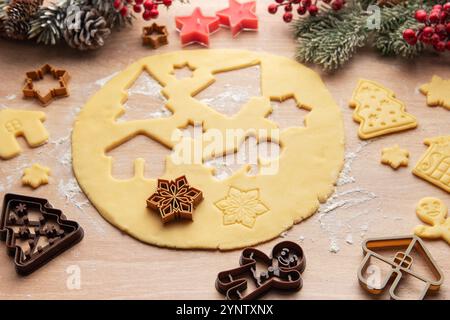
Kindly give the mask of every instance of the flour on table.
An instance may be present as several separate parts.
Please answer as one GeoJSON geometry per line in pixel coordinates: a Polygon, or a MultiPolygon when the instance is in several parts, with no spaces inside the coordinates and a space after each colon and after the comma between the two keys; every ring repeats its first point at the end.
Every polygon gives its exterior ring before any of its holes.
{"type": "Polygon", "coordinates": [[[102,87],[115,76],[120,72],[117,71],[107,76],[96,81],[95,84],[101,87],[102,87]]]}
{"type": "Polygon", "coordinates": [[[14,94],[9,95],[5,96],[5,99],[8,100],[12,100],[16,99],[17,96],[14,94]]]}

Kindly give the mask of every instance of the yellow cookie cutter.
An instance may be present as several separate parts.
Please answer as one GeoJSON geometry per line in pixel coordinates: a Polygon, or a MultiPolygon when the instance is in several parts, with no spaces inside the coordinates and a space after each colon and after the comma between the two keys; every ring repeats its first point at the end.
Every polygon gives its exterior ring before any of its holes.
{"type": "Polygon", "coordinates": [[[442,272],[420,238],[414,236],[403,236],[374,238],[366,239],[362,246],[363,248],[364,258],[358,270],[358,277],[360,285],[372,294],[378,294],[383,293],[392,280],[389,290],[390,298],[396,300],[406,300],[398,295],[396,291],[402,278],[407,276],[411,276],[423,282],[424,287],[418,297],[420,301],[431,291],[437,292],[444,281],[444,276],[442,272]],[[378,286],[374,286],[369,277],[363,276],[372,264],[370,259],[376,259],[392,267],[383,279],[380,279],[378,286]],[[426,276],[422,275],[418,272],[410,269],[414,262],[411,254],[415,248],[426,261],[436,279],[430,279],[426,276]],[[398,250],[393,258],[385,256],[374,251],[377,249],[394,249],[398,250]]]}

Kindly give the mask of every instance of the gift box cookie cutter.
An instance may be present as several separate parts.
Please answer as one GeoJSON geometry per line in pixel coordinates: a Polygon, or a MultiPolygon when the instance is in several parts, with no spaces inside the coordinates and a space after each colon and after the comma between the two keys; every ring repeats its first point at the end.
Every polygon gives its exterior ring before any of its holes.
{"type": "Polygon", "coordinates": [[[386,237],[366,239],[362,244],[364,257],[358,270],[358,277],[360,285],[372,294],[379,294],[385,291],[390,283],[389,292],[391,299],[398,300],[404,300],[396,292],[402,278],[409,276],[423,282],[424,286],[417,299],[422,299],[431,291],[438,291],[444,280],[444,276],[442,272],[420,238],[416,236],[399,236],[395,237],[386,237]],[[378,282],[376,286],[370,278],[363,275],[372,264],[371,261],[372,257],[392,267],[383,280],[378,282]],[[431,279],[411,269],[414,261],[411,255],[414,249],[418,251],[426,262],[435,278],[431,279]],[[378,249],[382,250],[391,249],[399,250],[392,259],[374,251],[378,249]]]}
{"type": "Polygon", "coordinates": [[[54,68],[48,64],[46,64],[39,69],[34,71],[27,72],[26,75],[25,85],[23,89],[23,93],[24,97],[31,98],[36,98],[44,107],[51,103],[54,98],[59,97],[65,97],[69,96],[67,84],[69,80],[69,73],[65,70],[61,70],[54,68]],[[44,96],[39,91],[35,89],[34,85],[34,81],[38,81],[43,79],[45,74],[49,74],[53,76],[54,79],[58,81],[59,86],[49,90],[44,96]]]}
{"type": "Polygon", "coordinates": [[[243,250],[240,260],[240,267],[221,272],[218,275],[216,281],[216,289],[221,293],[229,300],[250,300],[258,298],[272,289],[286,290],[291,291],[297,291],[301,289],[303,285],[302,274],[306,266],[306,259],[302,249],[297,243],[289,241],[283,241],[274,246],[270,257],[263,252],[255,248],[247,248],[243,250]],[[248,275],[253,280],[256,286],[255,290],[245,295],[242,294],[247,288],[247,279],[248,275]],[[258,276],[257,267],[257,262],[261,262],[268,267],[267,271],[261,272],[258,276]]]}
{"type": "Polygon", "coordinates": [[[66,219],[65,215],[60,210],[53,208],[51,204],[45,199],[13,194],[5,194],[0,221],[0,240],[5,241],[9,255],[13,256],[16,270],[20,275],[26,275],[31,273],[77,243],[81,241],[84,235],[84,231],[77,222],[66,219]],[[18,240],[27,241],[29,246],[29,250],[24,251],[22,247],[17,243],[18,240]],[[39,239],[42,235],[48,238],[48,243],[44,246],[39,246],[39,239]],[[37,212],[41,215],[37,220],[30,219],[29,214],[30,211],[37,212]],[[51,220],[52,224],[47,225],[51,220]]]}

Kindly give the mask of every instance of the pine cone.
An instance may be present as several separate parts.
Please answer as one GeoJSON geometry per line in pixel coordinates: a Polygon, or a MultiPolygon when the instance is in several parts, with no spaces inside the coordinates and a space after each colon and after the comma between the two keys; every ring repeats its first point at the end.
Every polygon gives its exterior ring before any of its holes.
{"type": "Polygon", "coordinates": [[[39,8],[42,4],[42,0],[14,0],[5,8],[6,14],[3,25],[4,33],[8,38],[23,40],[27,39],[31,21],[34,16],[38,11],[39,8]]]}
{"type": "Polygon", "coordinates": [[[55,45],[61,38],[63,34],[63,30],[64,22],[66,15],[66,10],[52,3],[48,6],[39,10],[37,14],[35,19],[31,22],[31,26],[28,37],[31,39],[33,38],[37,38],[37,43],[43,43],[47,45],[55,45]]]}
{"type": "Polygon", "coordinates": [[[87,6],[82,8],[74,7],[73,6],[68,8],[68,10],[64,25],[64,37],[69,46],[81,50],[91,50],[96,49],[104,45],[104,40],[108,37],[111,32],[107,25],[107,23],[103,16],[101,16],[97,10],[87,6]]]}

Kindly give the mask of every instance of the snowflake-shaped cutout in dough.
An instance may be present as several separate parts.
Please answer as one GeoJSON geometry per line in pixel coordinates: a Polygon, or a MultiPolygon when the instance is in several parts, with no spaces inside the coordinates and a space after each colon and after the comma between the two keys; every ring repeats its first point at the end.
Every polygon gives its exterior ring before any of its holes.
{"type": "Polygon", "coordinates": [[[24,171],[23,175],[22,180],[23,185],[27,185],[30,186],[35,189],[41,186],[42,185],[48,184],[49,180],[49,176],[51,172],[49,168],[36,163],[37,164],[33,164],[30,168],[26,168],[24,171]]]}
{"type": "Polygon", "coordinates": [[[393,169],[397,169],[401,166],[408,166],[409,158],[409,151],[405,149],[401,149],[398,145],[394,145],[394,146],[382,149],[382,154],[381,163],[388,165],[390,165],[393,169]]]}
{"type": "Polygon", "coordinates": [[[430,106],[441,106],[449,110],[450,110],[450,79],[445,80],[438,76],[433,76],[431,82],[423,85],[420,88],[421,93],[427,96],[427,104],[430,106]]]}
{"type": "Polygon", "coordinates": [[[261,201],[259,198],[259,190],[255,189],[244,191],[230,186],[227,196],[215,203],[215,206],[221,210],[224,214],[223,221],[223,225],[239,224],[239,223],[247,227],[252,228],[256,221],[256,217],[270,210],[261,201]]]}

